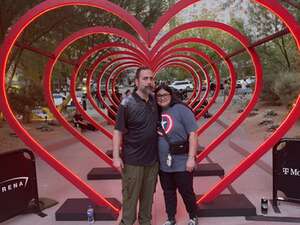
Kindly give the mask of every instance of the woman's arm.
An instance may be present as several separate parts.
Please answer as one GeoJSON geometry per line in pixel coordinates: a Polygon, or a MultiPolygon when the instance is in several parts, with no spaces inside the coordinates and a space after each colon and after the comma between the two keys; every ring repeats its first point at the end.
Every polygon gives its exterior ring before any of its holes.
{"type": "Polygon", "coordinates": [[[186,165],[186,167],[187,171],[191,172],[194,169],[195,165],[195,158],[197,150],[198,143],[197,136],[195,132],[190,132],[189,135],[189,148],[188,159],[186,165]]]}

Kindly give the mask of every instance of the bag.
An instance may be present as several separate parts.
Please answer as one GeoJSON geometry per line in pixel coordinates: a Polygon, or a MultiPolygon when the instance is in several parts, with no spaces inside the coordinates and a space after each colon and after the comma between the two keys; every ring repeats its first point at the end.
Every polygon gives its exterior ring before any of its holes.
{"type": "Polygon", "coordinates": [[[189,142],[187,141],[181,141],[179,142],[169,143],[170,148],[169,150],[172,155],[187,154],[188,154],[189,150],[189,142]]]}
{"type": "Polygon", "coordinates": [[[163,135],[163,136],[169,145],[169,154],[173,155],[188,154],[189,150],[189,143],[188,139],[184,141],[170,142],[170,140],[168,136],[165,132],[163,128],[161,126],[159,122],[157,125],[157,130],[161,132],[163,135]]]}

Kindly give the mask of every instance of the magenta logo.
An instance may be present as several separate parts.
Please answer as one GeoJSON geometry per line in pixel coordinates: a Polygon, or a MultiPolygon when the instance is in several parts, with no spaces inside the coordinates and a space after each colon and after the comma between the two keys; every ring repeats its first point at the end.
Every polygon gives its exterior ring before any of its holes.
{"type": "Polygon", "coordinates": [[[14,190],[23,188],[24,189],[27,185],[29,178],[27,177],[15,177],[17,178],[13,178],[0,182],[0,187],[1,193],[9,192],[14,190]]]}

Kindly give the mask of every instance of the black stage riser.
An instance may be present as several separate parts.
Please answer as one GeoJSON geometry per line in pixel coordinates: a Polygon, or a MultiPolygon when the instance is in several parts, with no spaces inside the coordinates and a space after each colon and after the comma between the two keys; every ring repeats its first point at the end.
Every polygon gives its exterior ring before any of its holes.
{"type": "MultiPolygon", "coordinates": [[[[104,167],[106,168],[94,168],[88,173],[87,178],[89,180],[98,180],[117,179],[121,179],[121,176],[119,172],[114,169],[109,167],[104,167]]],[[[212,176],[224,176],[224,170],[219,164],[215,163],[205,163],[203,164],[199,164],[194,171],[194,175],[195,177],[212,176]]]]}
{"type": "Polygon", "coordinates": [[[201,217],[216,217],[237,216],[256,216],[256,209],[254,205],[247,199],[245,195],[241,194],[225,194],[217,197],[213,202],[205,204],[200,204],[198,207],[198,216],[201,217]]]}
{"type": "MultiPolygon", "coordinates": [[[[104,220],[107,221],[113,221],[117,220],[118,216],[117,214],[107,207],[105,206],[100,206],[96,205],[86,198],[81,199],[77,198],[73,198],[75,199],[67,199],[62,205],[56,212],[55,215],[56,221],[87,221],[87,210],[89,205],[93,206],[94,212],[94,217],[95,221],[100,221],[104,220]]],[[[119,207],[121,207],[121,204],[117,199],[113,198],[107,198],[110,202],[119,207]]]]}

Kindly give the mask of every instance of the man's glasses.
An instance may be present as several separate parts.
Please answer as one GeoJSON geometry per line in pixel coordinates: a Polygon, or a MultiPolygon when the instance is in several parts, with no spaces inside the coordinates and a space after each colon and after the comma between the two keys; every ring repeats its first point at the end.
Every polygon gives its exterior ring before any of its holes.
{"type": "Polygon", "coordinates": [[[165,94],[160,95],[162,94],[159,94],[155,96],[158,98],[164,98],[169,96],[171,95],[167,93],[165,94]]]}

